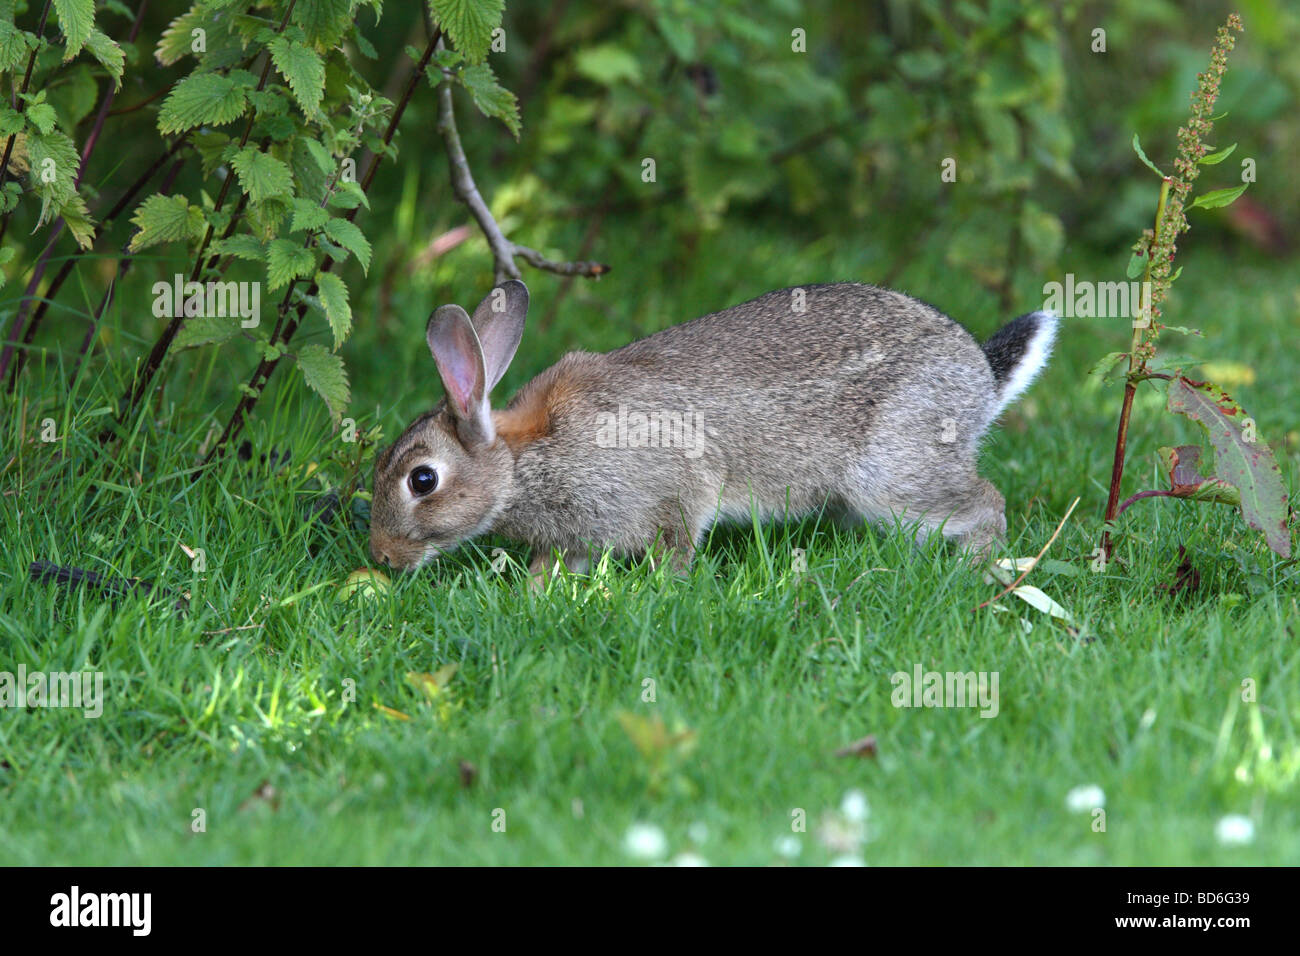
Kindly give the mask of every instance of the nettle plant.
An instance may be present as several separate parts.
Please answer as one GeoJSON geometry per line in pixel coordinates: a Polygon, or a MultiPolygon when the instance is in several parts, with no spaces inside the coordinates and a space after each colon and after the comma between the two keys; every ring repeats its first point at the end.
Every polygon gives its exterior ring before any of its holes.
{"type": "MultiPolygon", "coordinates": [[[[347,372],[338,350],[353,328],[349,289],[334,269],[351,258],[368,272],[372,245],[356,222],[381,159],[396,154],[393,140],[404,109],[425,78],[432,87],[462,86],[481,113],[500,119],[517,138],[520,121],[515,97],[499,85],[485,58],[502,39],[503,0],[428,0],[432,32],[424,49],[408,49],[414,63],[398,103],[383,97],[353,65],[352,55],[378,59],[358,22],[364,9],[379,23],[383,0],[198,0],[165,28],[152,54],[159,65],[183,70],[156,100],[157,159],[97,225],[88,202],[99,193],[80,184],[133,51],[145,4],[133,11],[116,0],[45,0],[26,30],[16,24],[14,0],[0,0],[0,80],[12,93],[12,103],[0,103],[0,135],[6,137],[0,175],[2,230],[22,203],[39,203],[38,225],[49,237],[8,329],[0,372],[11,390],[38,325],[79,258],[72,255],[49,283],[41,285],[57,239],[65,227],[84,255],[113,254],[99,247],[112,220],[128,214],[135,231],[117,255],[117,277],[103,294],[81,349],[84,357],[120,280],[138,252],[156,250],[183,255],[187,271],[154,286],[153,313],[167,321],[117,407],[117,426],[129,422],[148,396],[169,352],[251,337],[262,355],[213,453],[218,453],[236,435],[279,362],[288,357],[339,424],[350,397],[347,372]],[[90,57],[105,82],[93,124],[78,150],[75,130],[90,111],[59,113],[45,99],[90,57]],[[187,196],[172,189],[180,162],[199,166],[204,185],[187,196]],[[323,321],[332,335],[332,346],[291,342],[300,325],[323,321]],[[130,32],[119,44],[96,25],[103,13],[131,18],[130,32]]],[[[13,246],[0,250],[0,265],[14,258],[13,246]]],[[[450,92],[439,90],[450,119],[450,92]]]]}
{"type": "Polygon", "coordinates": [[[1127,362],[1126,384],[1120,413],[1105,520],[1106,528],[1097,558],[1103,565],[1111,553],[1110,534],[1117,518],[1135,502],[1151,497],[1170,497],[1235,506],[1249,525],[1263,532],[1268,546],[1285,559],[1291,555],[1288,498],[1275,457],[1258,432],[1254,419],[1218,385],[1186,376],[1176,362],[1167,373],[1156,363],[1157,341],[1162,331],[1189,334],[1194,330],[1161,324],[1162,306],[1182,269],[1172,270],[1178,236],[1189,229],[1185,210],[1192,208],[1212,209],[1229,205],[1246,190],[1251,180],[1248,160],[1241,185],[1205,192],[1191,199],[1192,188],[1203,167],[1219,165],[1235,151],[1236,143],[1216,151],[1205,143],[1217,119],[1213,111],[1235,36],[1243,27],[1235,13],[1218,32],[1208,71],[1198,75],[1198,88],[1192,95],[1191,118],[1178,132],[1178,151],[1173,174],[1165,173],[1147,158],[1135,134],[1132,144],[1142,162],[1162,179],[1153,229],[1146,229],[1136,244],[1127,271],[1130,280],[1142,276],[1143,300],[1142,316],[1135,321],[1129,351],[1107,354],[1092,371],[1108,378],[1127,362]],[[1120,502],[1129,421],[1136,389],[1143,382],[1161,382],[1167,393],[1167,410],[1199,423],[1213,448],[1213,464],[1208,474],[1201,472],[1201,446],[1162,447],[1159,451],[1169,476],[1170,488],[1141,491],[1120,502]]]}

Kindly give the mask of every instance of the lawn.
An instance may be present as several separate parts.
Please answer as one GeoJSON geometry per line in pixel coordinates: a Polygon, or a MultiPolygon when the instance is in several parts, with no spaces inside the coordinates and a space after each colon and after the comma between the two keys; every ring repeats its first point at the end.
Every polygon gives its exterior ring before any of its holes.
{"type": "MultiPolygon", "coordinates": [[[[1098,320],[1067,320],[1052,365],[989,438],[980,469],[1008,498],[1009,556],[1036,555],[1077,496],[1080,503],[1030,581],[1069,610],[1075,629],[1011,597],[976,611],[999,590],[942,544],[914,550],[905,529],[851,529],[816,521],[716,530],[686,581],[643,563],[612,560],[531,591],[519,547],[490,538],[416,574],[394,576],[392,591],[339,600],[342,579],[368,562],[364,498],[330,510],[326,491],[352,479],[357,454],[295,377],[277,379],[247,430],[252,455],[228,458],[195,483],[188,472],[230,408],[229,387],[251,368],[212,348],[180,355],[156,401],[118,444],[96,440],[139,352],[143,287],[115,302],[96,357],[71,389],[55,355],[33,360],[0,435],[0,670],[102,672],[103,716],[50,708],[0,709],[0,864],[616,864],[657,859],[722,864],[1282,864],[1300,861],[1300,569],[1275,557],[1232,510],[1169,500],[1142,501],[1126,514],[1115,563],[1093,570],[1120,392],[1086,375],[1098,357],[1125,347],[1126,329],[1098,320]],[[921,670],[998,673],[999,711],[894,707],[891,674],[921,670]],[[154,581],[167,591],[120,598],[31,581],[27,566],[36,559],[154,581]],[[1225,815],[1249,817],[1255,838],[1241,844],[1215,835],[1225,815]],[[1172,593],[1182,545],[1200,583],[1172,593]],[[1092,785],[1104,792],[1104,818],[1076,793],[1092,785]],[[870,734],[874,752],[836,756],[870,734]],[[43,419],[55,420],[55,442],[40,441],[43,419]],[[418,678],[457,664],[435,687],[418,678]]],[[[578,285],[545,322],[562,280],[530,272],[533,308],[522,352],[496,394],[499,401],[570,348],[600,349],[779,287],[835,279],[879,280],[896,262],[895,236],[805,238],[776,223],[706,233],[689,257],[657,245],[631,222],[606,226],[596,249],[615,269],[606,280],[578,285]]],[[[1300,287],[1288,268],[1199,250],[1189,238],[1168,321],[1205,329],[1204,340],[1166,339],[1171,352],[1242,363],[1228,384],[1274,446],[1292,494],[1300,456],[1300,358],[1294,350],[1300,287]]],[[[441,395],[421,333],[432,302],[428,285],[396,283],[384,303],[372,287],[346,348],[359,430],[381,424],[386,441],[441,395]]],[[[910,254],[893,284],[949,312],[983,338],[1009,317],[966,273],[946,267],[938,238],[910,254]]],[[[1150,389],[1136,403],[1125,493],[1160,485],[1155,447],[1198,438],[1150,389]]],[[[478,238],[439,263],[437,292],[470,307],[484,291],[486,255],[478,238]]],[[[1065,251],[1063,270],[1115,279],[1125,263],[1065,251]]],[[[1040,307],[1042,278],[1024,278],[1018,311],[1040,307]]]]}

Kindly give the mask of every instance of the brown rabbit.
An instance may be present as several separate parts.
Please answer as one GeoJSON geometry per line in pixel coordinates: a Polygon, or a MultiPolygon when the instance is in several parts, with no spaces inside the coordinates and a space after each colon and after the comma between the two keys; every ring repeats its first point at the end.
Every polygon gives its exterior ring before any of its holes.
{"type": "Polygon", "coordinates": [[[592,547],[631,555],[662,548],[680,571],[688,566],[704,532],[718,519],[797,516],[828,507],[859,520],[918,522],[918,539],[936,529],[983,556],[1005,532],[1004,498],[975,468],[980,439],[1000,412],[1026,389],[1048,359],[1058,320],[1046,311],[1024,315],[1002,328],[981,348],[966,330],[934,308],[898,292],[850,282],[781,290],[662,331],[609,353],[571,352],[525,385],[503,410],[491,410],[488,399],[519,347],[529,298],[526,285],[513,279],[491,291],[470,318],[458,305],[441,306],[428,322],[427,340],[446,390],[446,400],[415,421],[376,461],[369,547],[377,561],[409,569],[489,531],[532,545],[534,574],[545,570],[556,551],[571,570],[585,570],[592,547]]]}

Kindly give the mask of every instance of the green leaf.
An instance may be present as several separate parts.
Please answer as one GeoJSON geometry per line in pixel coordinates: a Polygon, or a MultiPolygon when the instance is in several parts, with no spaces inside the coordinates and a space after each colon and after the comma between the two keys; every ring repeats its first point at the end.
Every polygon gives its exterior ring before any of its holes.
{"type": "Polygon", "coordinates": [[[1126,276],[1130,279],[1134,279],[1143,274],[1147,263],[1147,258],[1139,253],[1133,253],[1126,268],[1126,276]]]}
{"type": "Polygon", "coordinates": [[[33,191],[42,199],[42,208],[37,225],[41,226],[54,219],[63,206],[69,202],[76,193],[74,184],[80,162],[80,156],[71,140],[57,129],[47,134],[34,133],[29,136],[27,144],[30,167],[29,178],[33,191]]]}
{"type": "Polygon", "coordinates": [[[342,279],[333,273],[318,271],[315,278],[321,304],[334,336],[334,346],[335,350],[345,341],[351,329],[352,317],[347,288],[342,279]]]}
{"type": "Polygon", "coordinates": [[[1239,489],[1241,514],[1249,525],[1263,532],[1270,548],[1285,559],[1290,556],[1291,545],[1287,517],[1287,493],[1276,461],[1270,448],[1255,432],[1253,420],[1249,419],[1242,407],[1217,386],[1208,382],[1196,382],[1177,375],[1169,384],[1167,409],[1171,412],[1183,415],[1197,422],[1204,428],[1215,451],[1215,476],[1239,489]]]}
{"type": "Polygon", "coordinates": [[[247,261],[265,262],[267,258],[267,251],[266,244],[251,235],[240,233],[220,240],[213,245],[214,251],[223,255],[228,255],[247,261]]]}
{"type": "Polygon", "coordinates": [[[346,370],[341,356],[328,350],[323,345],[312,344],[302,347],[297,354],[297,364],[303,375],[306,384],[324,398],[334,423],[338,422],[350,399],[350,390],[346,370]]]}
{"type": "Polygon", "coordinates": [[[429,0],[430,14],[450,37],[454,46],[471,63],[482,62],[489,51],[492,31],[500,25],[504,8],[504,0],[429,0]]]}
{"type": "Polygon", "coordinates": [[[17,29],[13,22],[8,20],[0,20],[0,72],[12,72],[29,57],[30,51],[36,48],[39,42],[33,34],[17,29]]]}
{"type": "Polygon", "coordinates": [[[1098,377],[1105,381],[1111,380],[1122,363],[1128,359],[1128,352],[1111,352],[1098,361],[1089,371],[1087,375],[1098,377]]]}
{"type": "Polygon", "coordinates": [[[196,347],[201,345],[222,343],[234,337],[240,330],[240,319],[236,316],[191,316],[186,319],[174,338],[171,348],[177,350],[196,347]]]}
{"type": "Polygon", "coordinates": [[[1140,144],[1138,134],[1134,133],[1132,144],[1133,148],[1142,162],[1150,169],[1162,178],[1166,178],[1165,174],[1148,159],[1140,144]]]}
{"type": "Polygon", "coordinates": [[[636,57],[627,50],[612,44],[601,44],[585,48],[576,53],[574,60],[575,67],[580,74],[604,86],[612,86],[623,82],[638,83],[642,77],[640,64],[636,57]]]}
{"type": "Polygon", "coordinates": [[[49,103],[40,103],[29,107],[26,112],[29,121],[44,135],[48,135],[54,130],[57,118],[54,108],[49,103]]]}
{"type": "Polygon", "coordinates": [[[209,20],[196,4],[184,14],[172,20],[163,32],[155,49],[155,57],[160,64],[166,66],[172,65],[182,57],[191,53],[194,38],[192,31],[201,28],[207,30],[209,20]]]}
{"type": "Polygon", "coordinates": [[[1199,164],[1204,165],[1216,165],[1226,159],[1236,148],[1238,144],[1235,143],[1230,146],[1222,150],[1207,154],[1198,160],[1199,164]]]}
{"type": "Polygon", "coordinates": [[[23,130],[25,122],[23,115],[0,101],[0,137],[7,137],[23,130]]]}
{"type": "Polygon", "coordinates": [[[60,215],[69,231],[81,249],[89,249],[93,244],[95,233],[95,227],[83,198],[79,194],[73,193],[60,209],[60,215]]]}
{"type": "Polygon", "coordinates": [[[272,291],[286,284],[292,280],[312,273],[317,265],[312,251],[299,242],[287,239],[275,239],[268,245],[268,290],[272,291]]]}
{"type": "Polygon", "coordinates": [[[158,125],[159,131],[164,134],[180,132],[198,125],[222,125],[232,122],[243,113],[246,103],[246,91],[237,78],[213,73],[199,73],[189,75],[179,82],[166,99],[159,114],[158,125]]]}
{"type": "Polygon", "coordinates": [[[167,196],[155,194],[144,201],[137,209],[131,220],[139,229],[129,243],[129,251],[134,252],[163,243],[197,237],[204,229],[206,224],[200,207],[190,205],[183,196],[167,196]]]}
{"type": "Polygon", "coordinates": [[[346,249],[354,255],[362,266],[364,272],[368,274],[368,270],[371,258],[371,245],[362,232],[355,224],[345,219],[334,218],[325,223],[325,234],[334,242],[346,249]]]}
{"type": "Polygon", "coordinates": [[[94,0],[53,0],[53,5],[58,17],[60,28],[66,39],[66,46],[63,58],[65,63],[75,57],[86,43],[94,27],[94,0]]]}
{"type": "Polygon", "coordinates": [[[328,205],[335,208],[352,209],[362,204],[369,210],[369,199],[356,181],[344,181],[336,184],[334,192],[330,198],[328,205]]]}
{"type": "Polygon", "coordinates": [[[305,137],[301,142],[311,155],[312,159],[319,166],[321,173],[330,173],[336,168],[336,162],[326,147],[317,140],[305,137]]]}
{"type": "Polygon", "coordinates": [[[487,116],[500,119],[517,141],[519,137],[521,125],[517,99],[514,94],[507,90],[499,84],[490,66],[485,63],[466,67],[458,78],[481,113],[487,116]]]}
{"type": "Polygon", "coordinates": [[[329,212],[317,203],[303,198],[295,198],[293,202],[293,215],[290,232],[305,231],[310,232],[321,228],[331,218],[329,212]]]}
{"type": "Polygon", "coordinates": [[[303,29],[309,42],[319,49],[327,50],[336,46],[353,23],[351,0],[299,0],[293,8],[292,21],[303,29]]]}
{"type": "Polygon", "coordinates": [[[1232,204],[1248,187],[1250,183],[1244,183],[1240,186],[1212,191],[1196,197],[1190,204],[1191,208],[1203,208],[1210,209],[1223,207],[1232,204]]]}
{"type": "Polygon", "coordinates": [[[124,71],[125,53],[117,43],[101,31],[93,30],[86,43],[85,47],[91,54],[108,72],[115,80],[114,88],[119,89],[121,85],[121,78],[124,71]]]}
{"type": "Polygon", "coordinates": [[[295,42],[282,35],[272,40],[268,48],[275,67],[285,78],[296,100],[309,118],[317,118],[324,93],[325,73],[323,61],[318,53],[303,43],[295,42]]]}
{"type": "Polygon", "coordinates": [[[293,194],[292,172],[285,163],[253,146],[246,146],[233,157],[230,164],[237,174],[241,187],[254,203],[271,197],[290,198],[293,194]]]}

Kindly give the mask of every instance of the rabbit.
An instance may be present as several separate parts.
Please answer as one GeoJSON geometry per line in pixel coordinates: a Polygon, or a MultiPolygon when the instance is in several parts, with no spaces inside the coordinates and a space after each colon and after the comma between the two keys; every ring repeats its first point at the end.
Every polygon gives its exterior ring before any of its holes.
{"type": "Polygon", "coordinates": [[[529,299],[525,283],[513,279],[493,289],[470,317],[457,305],[440,306],[428,321],[426,338],[447,395],[376,458],[369,543],[375,561],[411,570],[477,536],[494,533],[532,546],[531,574],[546,575],[558,557],[572,572],[586,571],[592,549],[667,559],[685,575],[705,532],[718,520],[801,516],[827,508],[856,520],[916,522],[916,543],[938,530],[981,561],[1006,533],[1005,498],[975,470],[981,438],[1003,409],[1025,391],[1048,361],[1059,323],[1055,314],[1039,311],[1012,320],[980,347],[968,331],[940,311],[905,294],[861,283],[820,284],[781,290],[661,331],[608,353],[571,352],[523,386],[503,409],[492,410],[488,399],[520,346],[529,299]]]}

